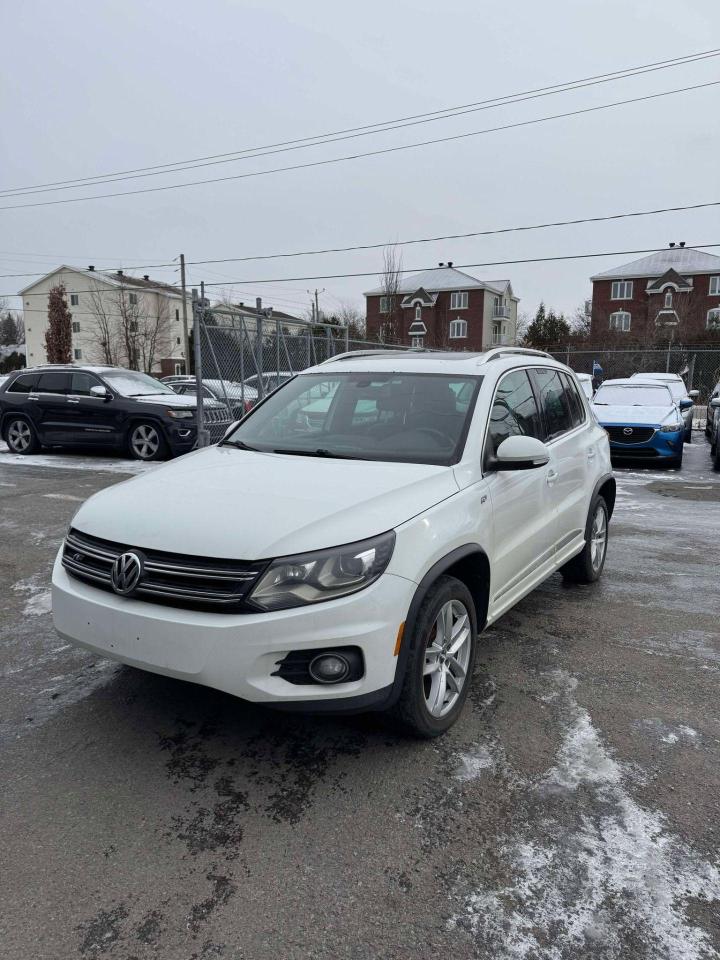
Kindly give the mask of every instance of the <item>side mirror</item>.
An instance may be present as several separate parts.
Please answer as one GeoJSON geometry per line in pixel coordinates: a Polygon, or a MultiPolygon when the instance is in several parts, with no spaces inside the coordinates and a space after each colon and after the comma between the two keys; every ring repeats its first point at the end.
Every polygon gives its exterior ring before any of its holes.
{"type": "Polygon", "coordinates": [[[695,389],[688,392],[688,397],[695,399],[699,396],[699,390],[695,389]]]}
{"type": "Polygon", "coordinates": [[[541,441],[534,437],[517,435],[509,437],[501,443],[495,455],[489,465],[491,470],[500,471],[510,471],[534,469],[543,466],[548,463],[550,458],[546,447],[541,441]]]}
{"type": "Polygon", "coordinates": [[[109,390],[105,386],[97,385],[90,387],[90,395],[104,400],[110,400],[112,396],[109,390]]]}
{"type": "Polygon", "coordinates": [[[716,409],[716,410],[720,408],[720,397],[716,397],[718,398],[711,399],[709,403],[710,408],[716,409]]]}
{"type": "Polygon", "coordinates": [[[225,432],[222,439],[224,440],[228,438],[233,431],[238,427],[241,421],[237,420],[230,424],[230,425],[225,432]]]}
{"type": "Polygon", "coordinates": [[[681,411],[689,409],[694,406],[693,400],[689,399],[682,399],[679,404],[679,408],[681,411]]]}

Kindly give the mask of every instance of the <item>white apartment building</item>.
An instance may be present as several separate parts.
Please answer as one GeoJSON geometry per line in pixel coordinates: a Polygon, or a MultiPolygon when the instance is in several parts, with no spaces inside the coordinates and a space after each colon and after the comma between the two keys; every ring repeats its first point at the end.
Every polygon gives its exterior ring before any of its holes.
{"type": "MultiPolygon", "coordinates": [[[[61,284],[65,287],[67,304],[72,317],[72,358],[76,363],[105,364],[109,363],[147,370],[161,376],[185,372],[185,342],[181,291],[171,285],[152,280],[149,276],[133,277],[120,270],[109,272],[95,270],[93,266],[83,269],[63,265],[21,290],[26,338],[26,363],[31,366],[47,362],[45,335],[48,328],[48,295],[51,289],[61,284]]],[[[188,297],[187,306],[188,324],[192,324],[192,306],[188,297]]]]}

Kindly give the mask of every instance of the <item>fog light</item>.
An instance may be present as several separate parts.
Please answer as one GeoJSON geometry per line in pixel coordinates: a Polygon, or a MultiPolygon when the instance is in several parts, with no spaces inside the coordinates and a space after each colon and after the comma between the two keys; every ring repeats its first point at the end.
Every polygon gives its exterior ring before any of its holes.
{"type": "Polygon", "coordinates": [[[332,653],[330,654],[323,654],[316,657],[311,661],[308,667],[308,671],[313,679],[321,683],[333,683],[340,682],[346,678],[350,672],[350,665],[347,659],[341,655],[332,653]]]}

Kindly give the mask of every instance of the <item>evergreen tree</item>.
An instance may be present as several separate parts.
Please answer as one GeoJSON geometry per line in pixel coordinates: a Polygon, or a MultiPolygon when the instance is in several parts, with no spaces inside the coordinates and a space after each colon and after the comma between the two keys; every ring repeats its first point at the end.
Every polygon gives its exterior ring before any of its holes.
{"type": "Polygon", "coordinates": [[[0,344],[5,346],[17,344],[17,327],[15,319],[12,313],[9,312],[0,318],[0,344]]]}
{"type": "Polygon", "coordinates": [[[65,285],[61,284],[50,289],[48,300],[48,316],[49,324],[45,337],[48,363],[70,363],[72,358],[71,352],[72,338],[72,316],[67,307],[65,285]]]}
{"type": "Polygon", "coordinates": [[[541,302],[525,336],[525,343],[538,348],[545,348],[566,343],[570,335],[570,326],[562,314],[556,315],[552,308],[546,313],[545,304],[541,302]]]}

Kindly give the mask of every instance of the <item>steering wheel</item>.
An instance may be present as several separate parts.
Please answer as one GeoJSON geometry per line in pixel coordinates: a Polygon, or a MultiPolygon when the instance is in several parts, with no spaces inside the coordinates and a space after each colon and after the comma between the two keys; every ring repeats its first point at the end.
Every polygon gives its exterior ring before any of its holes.
{"type": "Polygon", "coordinates": [[[439,438],[442,445],[446,447],[453,446],[454,448],[454,442],[448,436],[437,429],[429,427],[416,427],[416,432],[425,433],[436,438],[439,438]]]}

